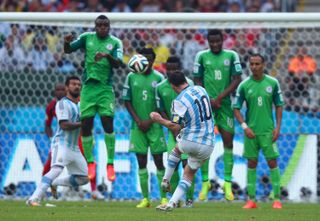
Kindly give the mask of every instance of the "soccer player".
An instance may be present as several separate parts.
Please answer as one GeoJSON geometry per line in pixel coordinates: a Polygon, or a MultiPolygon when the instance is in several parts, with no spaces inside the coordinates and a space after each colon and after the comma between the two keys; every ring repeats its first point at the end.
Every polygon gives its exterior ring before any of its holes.
{"type": "Polygon", "coordinates": [[[247,187],[249,199],[243,208],[247,209],[258,208],[255,202],[256,188],[256,169],[258,162],[258,155],[261,148],[270,169],[272,186],[273,186],[274,199],[273,208],[280,209],[283,207],[279,200],[280,196],[280,174],[277,162],[277,157],[280,155],[274,143],[278,138],[280,131],[282,116],[282,107],[284,104],[282,94],[278,80],[268,75],[264,74],[265,63],[264,62],[264,57],[260,54],[254,54],[249,57],[250,68],[252,75],[247,78],[241,83],[237,89],[235,102],[233,105],[234,113],[236,118],[239,122],[245,133],[244,140],[244,157],[248,159],[247,187]],[[245,120],[240,111],[240,110],[244,101],[247,107],[245,120]],[[276,114],[276,128],[274,125],[272,114],[272,105],[275,104],[276,114]]]}
{"type": "MultiPolygon", "coordinates": [[[[157,175],[159,186],[160,187],[161,181],[164,174],[163,154],[167,149],[165,142],[162,126],[152,121],[149,116],[151,112],[156,111],[155,86],[164,79],[163,75],[152,68],[156,56],[152,48],[143,48],[138,52],[148,59],[149,65],[145,73],[141,74],[129,73],[126,79],[123,90],[123,96],[122,98],[125,102],[125,106],[133,118],[130,135],[130,151],[136,153],[136,155],[139,167],[139,176],[143,199],[136,207],[141,208],[150,207],[151,205],[149,199],[148,186],[147,155],[149,146],[157,169],[157,175]]],[[[166,204],[167,202],[166,193],[161,190],[160,188],[161,204],[166,204]]]]}
{"type": "Polygon", "coordinates": [[[168,162],[161,185],[164,190],[170,191],[170,180],[178,163],[180,162],[182,153],[188,154],[188,162],[184,169],[183,177],[180,182],[168,204],[158,206],[157,209],[165,211],[171,211],[177,204],[179,200],[186,192],[190,187],[195,174],[198,168],[208,159],[212,152],[214,147],[214,122],[212,116],[212,112],[209,97],[205,89],[200,86],[189,86],[183,72],[177,71],[170,75],[168,79],[174,91],[180,95],[173,101],[171,111],[172,114],[171,121],[166,119],[162,118],[160,114],[156,112],[152,112],[150,115],[153,121],[157,122],[165,126],[169,129],[175,131],[175,135],[180,132],[178,136],[178,141],[176,146],[169,155],[168,162]]]}
{"type": "Polygon", "coordinates": [[[40,202],[43,196],[50,185],[55,186],[61,185],[62,186],[69,186],[76,187],[88,183],[88,169],[85,160],[78,147],[78,139],[81,126],[78,103],[78,98],[81,88],[81,82],[79,78],[75,76],[67,77],[67,79],[65,84],[67,93],[66,97],[57,102],[56,107],[56,114],[58,122],[58,128],[52,140],[52,159],[50,171],[43,176],[40,184],[32,195],[27,201],[27,205],[34,206],[40,206],[40,202]],[[56,179],[63,171],[66,166],[70,175],[66,177],[56,179]]]}
{"type": "MultiPolygon", "coordinates": [[[[167,78],[166,79],[157,85],[156,92],[157,107],[162,117],[166,119],[171,119],[171,105],[173,101],[177,96],[177,94],[172,88],[167,78]]],[[[181,62],[179,58],[175,56],[172,56],[167,59],[166,65],[167,77],[168,77],[176,71],[181,70],[181,62]]],[[[189,208],[193,206],[194,183],[193,181],[191,187],[186,194],[186,200],[185,207],[189,208]]],[[[167,152],[170,153],[176,145],[176,139],[173,131],[169,130],[169,136],[167,146],[167,152]]],[[[178,185],[179,180],[178,165],[174,172],[170,183],[172,188],[171,189],[171,193],[175,190],[178,185]]],[[[187,154],[182,154],[181,156],[183,167],[187,164],[187,154]]],[[[194,86],[192,79],[186,78],[189,85],[194,86]]]]}
{"type": "MultiPolygon", "coordinates": [[[[55,96],[49,103],[46,108],[45,131],[45,132],[49,139],[51,139],[53,135],[52,126],[52,122],[55,117],[56,117],[55,108],[57,101],[58,101],[65,96],[65,85],[60,83],[57,83],[55,86],[54,94],[55,96]]],[[[49,173],[51,162],[51,151],[49,151],[49,153],[43,169],[42,175],[44,176],[48,171],[49,173]]]]}
{"type": "MultiPolygon", "coordinates": [[[[203,86],[207,91],[210,97],[210,101],[213,111],[216,124],[221,135],[224,147],[224,178],[225,182],[223,186],[226,200],[233,200],[234,196],[232,192],[231,184],[232,180],[232,171],[234,162],[233,157],[234,116],[231,105],[230,95],[237,87],[241,81],[242,68],[240,62],[238,54],[235,51],[222,49],[223,41],[223,35],[221,31],[216,29],[208,31],[207,39],[210,49],[198,52],[195,59],[194,70],[195,84],[203,86]]],[[[207,197],[209,187],[210,189],[210,184],[208,180],[208,161],[203,166],[201,171],[202,173],[203,185],[199,197],[200,200],[205,200],[207,197]]]]}
{"type": "Polygon", "coordinates": [[[105,133],[105,142],[106,144],[108,157],[107,162],[107,177],[112,183],[116,178],[114,170],[114,165],[115,137],[113,123],[115,100],[115,95],[112,86],[112,82],[113,68],[119,67],[122,61],[123,55],[123,48],[121,40],[109,34],[110,26],[110,20],[104,15],[99,15],[95,21],[95,32],[88,32],[81,34],[77,40],[73,41],[73,35],[67,35],[64,39],[64,49],[65,53],[70,53],[81,48],[85,50],[85,68],[83,76],[83,87],[81,93],[80,111],[81,113],[81,124],[82,140],[85,156],[88,163],[89,173],[89,178],[92,179],[96,177],[96,170],[92,151],[93,143],[92,129],[93,129],[94,116],[98,113],[100,116],[105,133]]]}

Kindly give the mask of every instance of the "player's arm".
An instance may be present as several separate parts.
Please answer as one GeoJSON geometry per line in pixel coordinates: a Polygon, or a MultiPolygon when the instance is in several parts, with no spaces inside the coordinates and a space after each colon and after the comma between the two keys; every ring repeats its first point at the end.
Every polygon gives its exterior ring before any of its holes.
{"type": "Polygon", "coordinates": [[[195,85],[199,85],[203,87],[203,80],[204,68],[202,63],[202,59],[201,52],[198,52],[195,58],[193,70],[193,74],[194,80],[195,85]]]}
{"type": "Polygon", "coordinates": [[[243,129],[245,133],[248,138],[254,138],[255,136],[254,132],[248,126],[245,121],[245,120],[240,111],[242,107],[244,100],[244,94],[243,89],[240,84],[237,90],[234,104],[233,105],[233,111],[236,118],[239,123],[243,129]]]}
{"type": "Polygon", "coordinates": [[[104,58],[108,60],[112,67],[118,68],[122,64],[123,58],[123,47],[122,43],[120,39],[117,39],[117,43],[116,43],[114,48],[111,54],[107,53],[99,52],[96,53],[95,57],[95,61],[98,61],[104,58]]]}
{"type": "Polygon", "coordinates": [[[176,136],[179,132],[181,130],[181,126],[180,125],[169,120],[162,117],[159,113],[155,112],[151,112],[150,115],[150,116],[153,121],[158,123],[166,127],[172,131],[173,131],[174,135],[176,136]]]}
{"type": "Polygon", "coordinates": [[[281,89],[278,80],[277,83],[273,93],[273,101],[276,107],[276,127],[273,132],[273,142],[277,140],[280,134],[281,125],[282,119],[282,115],[284,102],[281,89]]]}
{"type": "Polygon", "coordinates": [[[69,131],[77,129],[81,127],[81,122],[73,122],[65,120],[60,120],[59,123],[59,125],[62,130],[66,130],[69,131]]]}
{"type": "Polygon", "coordinates": [[[68,54],[71,53],[76,50],[80,48],[84,48],[86,39],[86,33],[85,33],[81,35],[80,34],[79,38],[73,41],[74,37],[74,35],[72,34],[66,35],[64,38],[64,52],[68,54]]]}

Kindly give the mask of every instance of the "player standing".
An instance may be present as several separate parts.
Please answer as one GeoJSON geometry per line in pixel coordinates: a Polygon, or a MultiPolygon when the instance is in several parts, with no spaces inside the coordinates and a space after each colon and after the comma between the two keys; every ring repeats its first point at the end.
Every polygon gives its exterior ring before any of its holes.
{"type": "MultiPolygon", "coordinates": [[[[149,115],[152,111],[156,111],[155,86],[164,79],[163,75],[152,68],[156,56],[152,48],[144,48],[138,52],[146,57],[149,63],[148,69],[142,74],[129,73],[126,79],[123,90],[123,96],[122,98],[125,102],[126,107],[133,119],[130,134],[130,151],[136,153],[136,155],[139,167],[139,176],[143,199],[137,206],[137,208],[143,208],[151,206],[149,199],[148,189],[148,181],[147,160],[148,146],[150,150],[157,168],[157,175],[159,187],[164,173],[163,154],[167,149],[165,142],[162,126],[152,121],[149,115]]],[[[162,205],[167,203],[166,193],[161,190],[160,187],[161,203],[162,205]]]]}
{"type": "MultiPolygon", "coordinates": [[[[156,92],[157,107],[159,110],[162,117],[166,119],[171,119],[171,107],[173,100],[177,97],[177,93],[173,90],[167,78],[166,79],[157,85],[156,92]]],[[[167,59],[166,65],[167,77],[168,77],[176,71],[181,70],[181,62],[179,58],[174,56],[172,56],[167,59]]],[[[169,134],[167,146],[167,152],[169,153],[173,150],[176,145],[176,135],[173,134],[173,131],[169,130],[169,134]]],[[[192,185],[189,189],[186,194],[186,200],[185,207],[193,207],[194,184],[193,180],[192,185]]],[[[174,172],[170,183],[171,189],[172,194],[178,185],[179,181],[179,176],[178,165],[174,172]]],[[[181,157],[183,167],[185,167],[187,163],[187,154],[182,154],[181,157]]],[[[193,86],[194,84],[192,80],[188,78],[186,78],[189,85],[193,86]]]]}
{"type": "Polygon", "coordinates": [[[92,152],[93,142],[93,138],[92,133],[94,118],[97,112],[100,116],[105,133],[105,145],[106,143],[108,157],[107,162],[107,176],[109,180],[113,182],[115,179],[114,165],[115,137],[113,125],[115,100],[115,96],[112,83],[113,68],[119,67],[122,61],[123,55],[123,48],[121,40],[109,34],[110,28],[110,20],[104,15],[99,15],[95,21],[95,32],[88,32],[81,34],[77,40],[71,42],[73,39],[73,35],[69,35],[65,36],[64,49],[65,53],[70,53],[81,48],[85,50],[85,69],[83,75],[83,87],[81,93],[81,101],[80,105],[82,141],[85,156],[88,163],[89,173],[89,178],[92,179],[96,177],[96,166],[92,152]]]}
{"type": "Polygon", "coordinates": [[[68,94],[56,104],[56,114],[58,122],[58,128],[52,140],[52,150],[51,148],[52,159],[50,171],[43,176],[40,184],[32,195],[27,201],[27,205],[34,206],[40,206],[40,202],[42,198],[49,186],[69,186],[76,187],[88,183],[88,169],[85,160],[78,147],[78,139],[81,126],[78,103],[78,98],[81,88],[81,82],[79,78],[75,76],[72,76],[67,78],[65,85],[68,94]],[[63,171],[66,166],[70,175],[66,177],[56,179],[63,171]]]}
{"type": "Polygon", "coordinates": [[[255,202],[256,188],[256,169],[258,162],[259,151],[261,149],[267,161],[270,171],[273,190],[275,200],[272,208],[281,209],[282,205],[280,201],[280,174],[277,162],[277,157],[280,155],[274,143],[279,138],[282,116],[282,107],[284,104],[282,94],[278,80],[268,75],[264,74],[265,65],[263,56],[259,54],[252,54],[249,59],[252,75],[243,81],[239,86],[237,90],[235,102],[233,106],[235,116],[241,125],[245,132],[244,141],[244,157],[248,159],[247,186],[249,199],[243,208],[249,209],[257,207],[255,202]],[[247,109],[245,121],[240,111],[243,102],[246,102],[247,109]],[[272,114],[272,105],[275,104],[276,114],[276,128],[274,125],[272,114]]]}
{"type": "Polygon", "coordinates": [[[168,79],[174,91],[180,95],[173,101],[171,113],[172,113],[171,121],[166,119],[162,118],[160,114],[156,112],[152,112],[150,115],[153,120],[165,126],[171,130],[175,131],[175,135],[179,132],[177,145],[168,156],[168,165],[167,165],[161,186],[165,191],[170,191],[170,180],[175,169],[181,159],[181,154],[183,153],[188,154],[188,162],[184,169],[183,177],[180,182],[168,204],[158,206],[157,209],[165,211],[170,211],[177,206],[179,200],[191,186],[194,175],[201,166],[210,156],[213,150],[215,137],[214,132],[214,122],[212,116],[212,112],[209,97],[205,89],[199,86],[189,86],[185,77],[181,71],[175,71],[168,79]]]}
{"type": "MultiPolygon", "coordinates": [[[[228,200],[233,200],[234,196],[232,192],[231,184],[232,180],[232,171],[234,162],[233,157],[234,116],[231,105],[230,95],[237,87],[241,81],[242,68],[240,62],[238,54],[235,51],[222,49],[223,41],[223,35],[221,31],[215,29],[208,31],[207,39],[209,44],[210,49],[198,52],[195,59],[194,70],[195,83],[198,85],[204,86],[210,97],[210,101],[214,114],[215,122],[222,137],[224,148],[224,178],[225,182],[223,187],[225,194],[225,198],[228,200]]],[[[201,168],[203,183],[202,191],[200,192],[199,199],[204,201],[207,197],[209,187],[210,189],[210,184],[208,180],[208,161],[201,168]]]]}

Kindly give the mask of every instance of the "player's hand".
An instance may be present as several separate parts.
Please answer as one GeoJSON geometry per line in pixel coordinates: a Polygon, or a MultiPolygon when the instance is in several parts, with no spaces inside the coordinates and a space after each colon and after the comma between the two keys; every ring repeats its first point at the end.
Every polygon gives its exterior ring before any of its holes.
{"type": "Polygon", "coordinates": [[[140,121],[140,124],[138,124],[140,130],[144,131],[142,132],[147,132],[152,124],[153,122],[151,119],[149,120],[140,121]]]}
{"type": "Polygon", "coordinates": [[[245,129],[245,133],[248,138],[251,139],[255,138],[255,135],[253,131],[249,128],[249,127],[245,129]]]}
{"type": "Polygon", "coordinates": [[[162,116],[157,112],[152,112],[150,113],[150,117],[153,121],[157,122],[162,119],[162,116]]]}
{"type": "Polygon", "coordinates": [[[71,34],[67,35],[64,37],[65,44],[66,43],[70,43],[74,38],[75,37],[71,34]]]}
{"type": "Polygon", "coordinates": [[[210,99],[210,103],[213,109],[219,109],[221,107],[220,103],[217,103],[216,100],[212,99],[210,99]]]}
{"type": "Polygon", "coordinates": [[[272,142],[275,142],[278,138],[280,134],[280,129],[279,128],[275,128],[273,131],[273,137],[272,142]]]}
{"type": "Polygon", "coordinates": [[[218,110],[221,106],[221,103],[222,99],[219,95],[215,101],[215,105],[216,104],[218,110]]]}
{"type": "Polygon", "coordinates": [[[95,62],[97,62],[101,60],[103,58],[107,57],[107,54],[102,52],[97,52],[95,55],[94,60],[95,58],[95,62]]]}

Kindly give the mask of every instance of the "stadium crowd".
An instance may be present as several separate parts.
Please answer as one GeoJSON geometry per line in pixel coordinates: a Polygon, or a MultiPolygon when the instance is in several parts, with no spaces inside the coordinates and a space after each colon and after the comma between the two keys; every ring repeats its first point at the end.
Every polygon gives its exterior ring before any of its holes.
{"type": "MultiPolygon", "coordinates": [[[[0,3],[0,11],[23,12],[273,12],[282,11],[280,0],[179,0],[175,1],[165,0],[107,0],[104,1],[100,0],[33,0],[25,0],[21,1],[13,0],[2,0],[0,3]]],[[[287,6],[289,11],[294,10],[294,4],[287,6]]]]}

